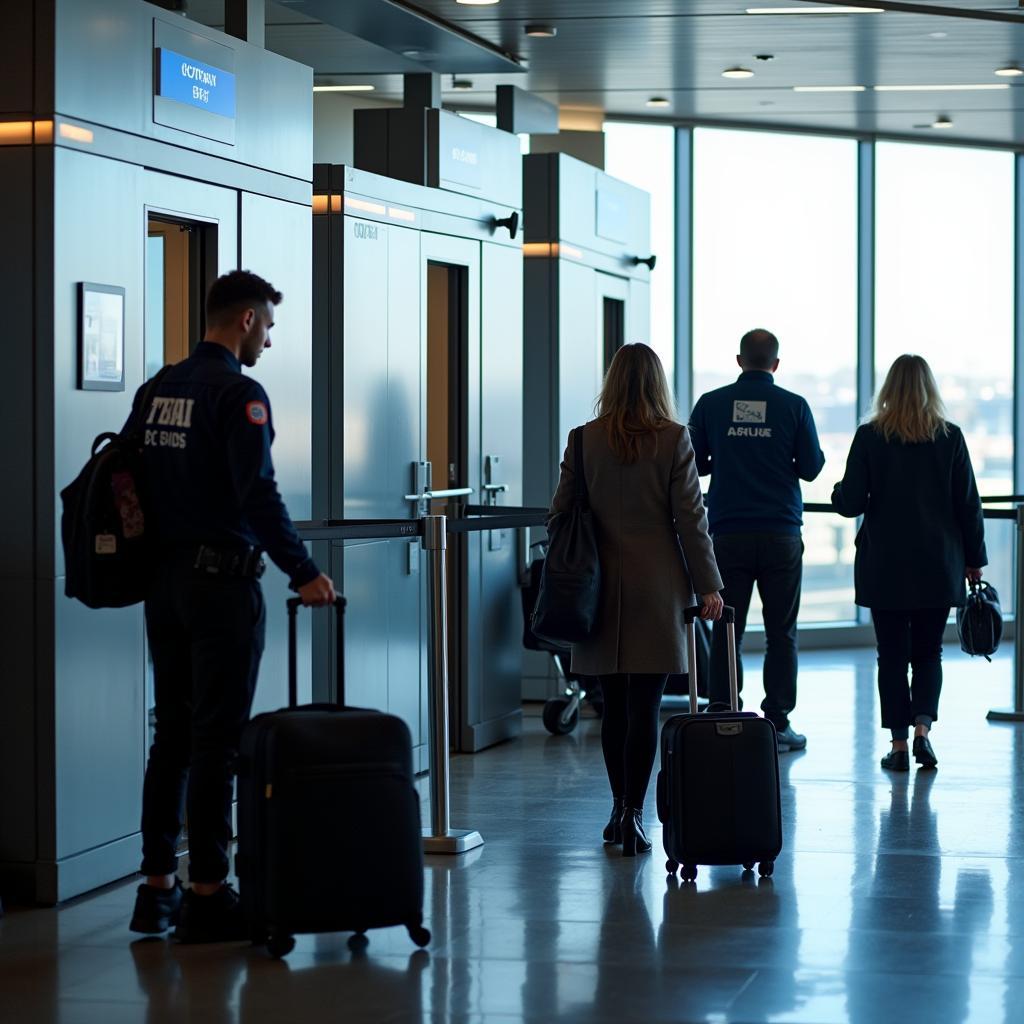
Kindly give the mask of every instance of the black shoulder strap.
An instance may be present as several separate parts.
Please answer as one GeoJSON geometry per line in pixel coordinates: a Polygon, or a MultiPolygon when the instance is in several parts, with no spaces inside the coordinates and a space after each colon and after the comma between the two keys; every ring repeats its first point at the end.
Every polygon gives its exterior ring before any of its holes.
{"type": "MultiPolygon", "coordinates": [[[[155,395],[156,390],[163,378],[171,369],[173,364],[168,364],[163,367],[147,382],[142,393],[136,413],[137,417],[143,417],[151,402],[155,395]]],[[[132,430],[137,432],[141,424],[130,421],[132,430]]]]}
{"type": "Polygon", "coordinates": [[[580,426],[573,431],[574,453],[574,469],[575,491],[574,497],[576,504],[583,508],[589,508],[589,495],[585,475],[583,441],[584,426],[580,426]]]}

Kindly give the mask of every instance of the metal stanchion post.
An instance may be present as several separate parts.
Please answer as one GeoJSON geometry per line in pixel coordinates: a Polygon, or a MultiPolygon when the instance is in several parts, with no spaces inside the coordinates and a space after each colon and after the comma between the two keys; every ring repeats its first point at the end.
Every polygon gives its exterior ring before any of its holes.
{"type": "Polygon", "coordinates": [[[1013,707],[1009,709],[990,710],[987,715],[988,721],[1011,722],[1024,722],[1024,505],[1017,505],[1016,512],[1015,574],[1014,634],[1013,688],[1013,707]]]}
{"type": "Polygon", "coordinates": [[[424,830],[424,851],[433,854],[461,854],[482,845],[484,841],[479,832],[472,830],[459,830],[450,828],[448,760],[449,753],[448,708],[446,517],[442,515],[427,515],[423,520],[422,544],[427,556],[428,600],[428,647],[430,706],[430,757],[431,828],[424,830]]]}

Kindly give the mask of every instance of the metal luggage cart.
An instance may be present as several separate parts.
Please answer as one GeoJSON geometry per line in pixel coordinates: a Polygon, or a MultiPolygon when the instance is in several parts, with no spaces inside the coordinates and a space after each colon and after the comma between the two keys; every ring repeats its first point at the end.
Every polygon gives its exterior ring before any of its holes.
{"type": "Polygon", "coordinates": [[[571,647],[556,644],[537,636],[531,628],[531,620],[539,587],[541,571],[547,546],[543,540],[529,546],[531,559],[520,580],[523,617],[523,645],[526,649],[544,652],[550,654],[561,684],[562,694],[546,701],[543,711],[543,721],[546,729],[553,735],[567,735],[576,728],[583,703],[587,701],[600,719],[603,709],[598,678],[573,674],[570,669],[571,647]]]}

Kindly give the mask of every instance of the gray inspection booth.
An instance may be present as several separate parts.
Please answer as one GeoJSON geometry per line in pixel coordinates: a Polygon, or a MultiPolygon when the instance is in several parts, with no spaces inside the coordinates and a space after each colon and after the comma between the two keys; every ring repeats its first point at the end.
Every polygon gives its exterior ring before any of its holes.
{"type": "MultiPolygon", "coordinates": [[[[524,280],[524,493],[527,506],[548,506],[559,478],[559,466],[570,429],[593,418],[594,406],[611,356],[625,343],[650,340],[650,195],[578,159],[557,152],[524,156],[525,275],[524,280]]],[[[551,696],[552,670],[548,656],[530,652],[525,656],[524,698],[541,699],[551,696]]]]}
{"type": "MultiPolygon", "coordinates": [[[[140,858],[139,821],[151,691],[141,606],[96,612],[64,597],[59,491],[79,472],[98,433],[120,429],[143,377],[184,356],[202,335],[202,297],[215,276],[241,266],[267,277],[284,293],[271,348],[254,373],[269,389],[278,436],[274,451],[280,488],[295,519],[308,519],[312,512],[311,321],[312,73],[306,67],[138,0],[53,0],[5,4],[0,53],[0,223],[3,227],[0,267],[6,286],[8,385],[0,416],[6,494],[0,513],[0,880],[3,891],[48,904],[65,899],[136,871],[140,858]]],[[[265,578],[269,637],[256,702],[261,709],[286,702],[284,578],[272,567],[265,578]]],[[[310,625],[303,622],[303,695],[309,695],[310,625]]]]}
{"type": "MultiPolygon", "coordinates": [[[[522,249],[518,228],[522,202],[521,158],[516,137],[430,106],[430,89],[418,102],[408,83],[404,108],[356,111],[356,160],[359,166],[317,165],[315,172],[315,506],[318,519],[416,519],[433,511],[459,518],[471,505],[522,505],[522,249]]],[[[449,643],[451,734],[457,749],[472,752],[517,735],[521,728],[521,634],[515,533],[506,529],[449,538],[449,643]]],[[[425,586],[419,541],[387,541],[332,543],[329,563],[348,596],[345,702],[390,710],[410,724],[419,770],[426,770],[429,731],[426,651],[425,586]]],[[[327,622],[315,641],[317,680],[333,678],[326,668],[334,649],[327,622]]]]}

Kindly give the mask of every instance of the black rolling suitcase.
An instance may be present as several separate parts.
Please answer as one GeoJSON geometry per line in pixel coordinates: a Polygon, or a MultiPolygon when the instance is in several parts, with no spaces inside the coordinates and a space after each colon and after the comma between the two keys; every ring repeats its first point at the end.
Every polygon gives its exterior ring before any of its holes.
{"type": "MultiPolygon", "coordinates": [[[[254,942],[265,943],[272,956],[282,957],[293,949],[295,933],[354,931],[349,946],[362,948],[367,929],[404,925],[414,943],[424,947],[431,939],[422,922],[424,871],[419,797],[413,783],[411,734],[402,719],[376,711],[325,704],[297,706],[296,620],[300,599],[289,599],[289,708],[253,717],[242,735],[239,764],[237,869],[242,903],[251,924],[254,942]]],[[[343,694],[345,598],[337,598],[339,698],[343,694]]]]}
{"type": "MultiPolygon", "coordinates": [[[[780,792],[777,738],[773,723],[755,714],[739,712],[734,609],[726,607],[724,614],[730,645],[729,659],[732,708],[730,712],[676,715],[665,722],[661,736],[662,763],[657,782],[658,815],[663,825],[663,839],[667,857],[666,870],[672,874],[682,865],[681,876],[684,881],[696,880],[698,864],[715,865],[741,864],[749,871],[758,863],[761,876],[769,877],[782,847],[780,792]]],[[[696,678],[694,622],[699,609],[685,611],[689,650],[689,677],[691,708],[696,708],[696,678]]]]}

